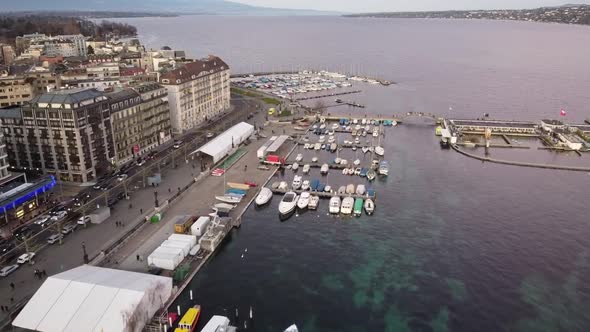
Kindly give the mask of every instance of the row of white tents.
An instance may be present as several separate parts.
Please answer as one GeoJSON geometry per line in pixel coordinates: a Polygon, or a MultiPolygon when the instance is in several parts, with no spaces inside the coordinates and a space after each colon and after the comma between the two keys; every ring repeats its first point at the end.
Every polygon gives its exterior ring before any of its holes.
{"type": "Polygon", "coordinates": [[[193,235],[177,234],[173,234],[150,254],[147,259],[148,266],[151,266],[168,270],[174,270],[197,245],[197,237],[193,235]]]}

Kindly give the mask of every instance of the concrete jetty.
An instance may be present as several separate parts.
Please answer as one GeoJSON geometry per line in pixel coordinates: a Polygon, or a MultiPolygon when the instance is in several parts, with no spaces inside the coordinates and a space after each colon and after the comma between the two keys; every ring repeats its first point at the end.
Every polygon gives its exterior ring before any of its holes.
{"type": "MultiPolygon", "coordinates": [[[[332,191],[333,192],[328,192],[310,191],[310,194],[315,195],[319,196],[317,197],[328,199],[332,197],[338,196],[342,198],[347,197],[360,198],[365,199],[369,198],[369,197],[366,193],[364,195],[352,194],[345,194],[341,195],[336,192],[332,191]]],[[[292,191],[298,194],[299,195],[305,191],[301,190],[287,190],[273,189],[271,188],[272,192],[275,194],[283,195],[288,192],[292,191]]],[[[372,199],[374,199],[377,197],[370,197],[372,199]]]]}

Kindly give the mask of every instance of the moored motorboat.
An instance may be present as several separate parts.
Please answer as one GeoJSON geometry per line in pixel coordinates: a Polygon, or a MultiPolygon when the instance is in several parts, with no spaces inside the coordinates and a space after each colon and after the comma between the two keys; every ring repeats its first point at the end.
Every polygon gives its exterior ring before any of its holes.
{"type": "Polygon", "coordinates": [[[318,162],[318,157],[313,157],[312,160],[313,164],[314,163],[318,162]]]}
{"type": "Polygon", "coordinates": [[[355,188],[354,184],[348,184],[346,187],[345,192],[346,194],[350,194],[349,195],[354,193],[355,192],[355,188]]]}
{"type": "Polygon", "coordinates": [[[338,214],[340,211],[340,206],[341,200],[340,202],[340,197],[336,196],[334,196],[330,199],[329,206],[329,213],[334,214],[338,214]]]}
{"type": "Polygon", "coordinates": [[[384,148],[380,146],[376,146],[378,147],[375,147],[375,154],[380,155],[378,156],[383,156],[384,154],[384,148]]]}
{"type": "Polygon", "coordinates": [[[308,209],[312,210],[316,210],[319,204],[320,197],[319,199],[319,197],[315,195],[311,195],[309,201],[308,205],[308,209]]]}
{"type": "Polygon", "coordinates": [[[364,195],[366,191],[366,189],[364,185],[363,184],[359,184],[358,186],[357,184],[356,193],[358,195],[364,195]]]}
{"type": "Polygon", "coordinates": [[[360,172],[359,176],[364,177],[366,177],[367,174],[369,169],[367,168],[361,168],[361,172],[360,172]]]}
{"type": "Polygon", "coordinates": [[[285,181],[281,181],[278,187],[279,190],[287,190],[288,188],[288,183],[285,181]]]}
{"type": "Polygon", "coordinates": [[[364,208],[367,215],[372,215],[374,211],[375,207],[375,205],[372,199],[368,198],[364,201],[364,208]]]}
{"type": "Polygon", "coordinates": [[[312,191],[317,191],[318,187],[319,187],[320,181],[317,179],[313,179],[311,182],[310,187],[312,191]]]}
{"type": "Polygon", "coordinates": [[[379,166],[378,172],[380,175],[384,175],[386,176],[388,175],[389,165],[387,161],[382,161],[379,166]]]}
{"type": "Polygon", "coordinates": [[[222,202],[232,204],[237,204],[241,202],[243,196],[225,195],[221,196],[215,196],[216,199],[222,202]]]}
{"type": "Polygon", "coordinates": [[[286,332],[299,332],[299,331],[296,325],[294,324],[293,324],[288,327],[288,328],[283,331],[286,332]]]}
{"type": "Polygon", "coordinates": [[[376,177],[376,172],[372,169],[371,169],[367,172],[366,176],[369,181],[373,181],[376,177]]]}
{"type": "Polygon", "coordinates": [[[260,206],[267,204],[272,198],[273,194],[271,190],[269,188],[263,187],[258,195],[255,200],[255,205],[260,206]]]}
{"type": "Polygon", "coordinates": [[[301,162],[303,160],[303,156],[302,154],[298,154],[296,157],[296,159],[294,159],[298,162],[301,162]]]}
{"type": "Polygon", "coordinates": [[[336,164],[340,164],[342,160],[342,159],[338,157],[334,159],[334,163],[336,164]]]}
{"type": "Polygon", "coordinates": [[[316,150],[320,150],[321,148],[321,143],[317,143],[314,145],[314,149],[316,150]]]}
{"type": "Polygon", "coordinates": [[[347,175],[348,173],[348,169],[346,168],[345,167],[342,171],[343,176],[344,175],[347,175]]]}
{"type": "Polygon", "coordinates": [[[353,212],[352,211],[354,204],[354,198],[352,197],[345,197],[342,201],[341,207],[340,209],[340,213],[345,215],[349,215],[353,212]]]}
{"type": "Polygon", "coordinates": [[[342,195],[346,194],[346,187],[344,186],[340,186],[338,190],[337,191],[338,195],[342,195]]]}
{"type": "Polygon", "coordinates": [[[323,164],[321,167],[320,172],[321,174],[326,175],[328,173],[329,169],[329,165],[327,164],[323,164]]]}
{"type": "Polygon", "coordinates": [[[177,330],[183,331],[194,332],[198,322],[200,316],[201,310],[201,305],[195,305],[187,310],[187,311],[179,321],[177,330]]]}
{"type": "Polygon", "coordinates": [[[305,164],[303,167],[302,171],[304,174],[308,174],[310,170],[310,166],[309,164],[305,164]]]}
{"type": "Polygon", "coordinates": [[[304,190],[305,191],[310,189],[310,182],[309,180],[305,180],[302,182],[301,189],[302,190],[304,190]]]}
{"type": "Polygon", "coordinates": [[[296,162],[292,164],[292,169],[293,171],[297,171],[299,167],[299,164],[296,162]]]}
{"type": "Polygon", "coordinates": [[[353,164],[356,166],[360,165],[361,162],[360,159],[355,159],[357,160],[354,160],[353,164]]]}
{"type": "Polygon", "coordinates": [[[361,216],[363,207],[363,199],[361,198],[356,198],[354,203],[353,214],[355,216],[361,216]]]}
{"type": "Polygon", "coordinates": [[[282,215],[286,215],[294,211],[295,208],[297,204],[298,197],[295,192],[287,192],[283,197],[279,205],[279,213],[282,215]]]}
{"type": "Polygon", "coordinates": [[[354,171],[354,175],[360,175],[361,171],[361,168],[356,168],[354,171]]]}
{"type": "Polygon", "coordinates": [[[297,190],[301,188],[302,184],[302,177],[297,175],[296,175],[293,180],[292,185],[293,190],[297,190]]]}
{"type": "Polygon", "coordinates": [[[369,152],[369,147],[365,146],[366,147],[362,147],[362,149],[361,149],[363,153],[365,153],[369,152]]]}
{"type": "Polygon", "coordinates": [[[309,203],[310,197],[310,193],[308,192],[302,192],[297,201],[297,207],[301,210],[303,210],[307,208],[309,203]]]}
{"type": "Polygon", "coordinates": [[[280,182],[276,181],[278,182],[273,182],[271,186],[272,189],[278,189],[278,188],[280,184],[280,182]]]}

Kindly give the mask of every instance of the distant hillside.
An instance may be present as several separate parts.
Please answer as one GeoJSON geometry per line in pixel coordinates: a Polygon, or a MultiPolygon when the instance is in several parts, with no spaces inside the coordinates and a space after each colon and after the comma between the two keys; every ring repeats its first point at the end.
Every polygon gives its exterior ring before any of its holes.
{"type": "Polygon", "coordinates": [[[4,2],[0,8],[0,12],[41,11],[97,11],[136,12],[190,14],[233,15],[335,15],[340,13],[309,10],[297,10],[270,8],[252,6],[223,0],[82,0],[55,0],[51,1],[43,0],[22,0],[18,1],[6,0],[0,0],[4,2]]]}
{"type": "Polygon", "coordinates": [[[579,5],[572,4],[555,7],[545,7],[533,9],[509,10],[478,10],[460,11],[456,10],[446,11],[402,12],[364,13],[359,14],[343,15],[346,17],[362,17],[385,18],[433,18],[456,19],[480,19],[503,20],[517,20],[522,21],[545,22],[572,24],[590,25],[590,5],[579,5]]]}

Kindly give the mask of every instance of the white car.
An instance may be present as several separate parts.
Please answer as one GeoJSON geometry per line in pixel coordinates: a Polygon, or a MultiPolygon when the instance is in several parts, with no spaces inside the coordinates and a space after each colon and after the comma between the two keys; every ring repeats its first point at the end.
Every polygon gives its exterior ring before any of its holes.
{"type": "Polygon", "coordinates": [[[38,219],[34,221],[34,224],[44,226],[49,220],[50,222],[50,216],[46,215],[43,215],[38,218],[38,219]]]}
{"type": "Polygon", "coordinates": [[[177,149],[181,147],[179,146],[181,146],[183,142],[181,141],[175,141],[174,146],[173,144],[173,148],[177,149]]]}
{"type": "Polygon", "coordinates": [[[91,222],[91,218],[88,216],[83,216],[81,217],[77,220],[77,224],[81,225],[85,225],[87,223],[91,222]]]}
{"type": "Polygon", "coordinates": [[[63,235],[58,233],[52,235],[47,239],[47,243],[50,244],[54,244],[62,239],[63,239],[63,235]]]}
{"type": "Polygon", "coordinates": [[[206,134],[206,136],[209,140],[209,138],[212,138],[216,135],[214,133],[210,132],[206,134]]]}
{"type": "Polygon", "coordinates": [[[74,224],[69,224],[63,227],[61,231],[62,233],[62,234],[66,235],[72,232],[77,228],[78,224],[76,223],[74,224]]]}
{"type": "Polygon", "coordinates": [[[19,265],[17,264],[12,265],[6,266],[0,270],[0,275],[1,277],[5,277],[9,275],[11,273],[17,269],[18,269],[19,265]]]}
{"type": "Polygon", "coordinates": [[[52,221],[59,221],[59,220],[64,218],[67,214],[67,212],[65,211],[58,211],[60,212],[56,212],[51,218],[52,221]]]}
{"type": "Polygon", "coordinates": [[[18,257],[17,262],[19,264],[24,264],[30,261],[35,257],[35,253],[33,252],[27,252],[29,253],[25,253],[18,257]]]}
{"type": "Polygon", "coordinates": [[[121,182],[128,178],[128,175],[126,174],[122,174],[117,177],[117,178],[119,182],[121,182]]]}

